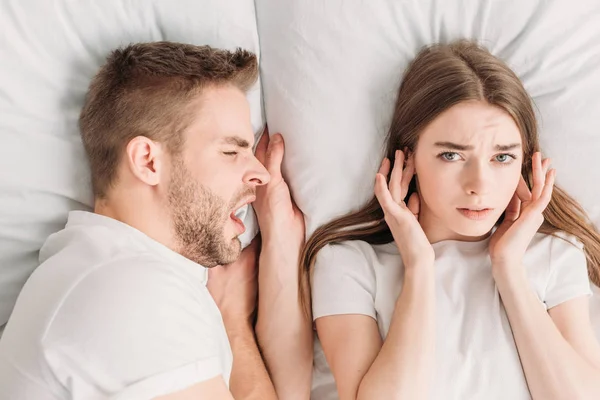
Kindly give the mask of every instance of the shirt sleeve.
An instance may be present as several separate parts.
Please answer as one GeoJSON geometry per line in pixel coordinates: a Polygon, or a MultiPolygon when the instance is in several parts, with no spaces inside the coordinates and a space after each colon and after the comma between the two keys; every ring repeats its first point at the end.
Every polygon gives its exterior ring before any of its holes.
{"type": "Polygon", "coordinates": [[[574,238],[570,237],[553,237],[550,247],[550,271],[544,299],[547,309],[552,308],[562,303],[575,298],[583,296],[592,296],[590,282],[587,270],[587,260],[581,243],[574,238]]]}
{"type": "Polygon", "coordinates": [[[353,245],[353,241],[345,243],[325,246],[317,255],[312,278],[312,296],[313,318],[315,320],[320,317],[345,314],[360,314],[369,316],[376,319],[375,301],[376,285],[375,271],[365,254],[361,249],[353,245]]]}
{"type": "Polygon", "coordinates": [[[203,282],[187,282],[156,261],[133,260],[100,267],[80,281],[63,300],[43,340],[42,346],[49,365],[56,378],[73,393],[73,400],[95,398],[99,395],[116,400],[149,399],[181,390],[222,374],[228,385],[227,355],[231,355],[229,347],[224,348],[222,319],[203,282]]]}

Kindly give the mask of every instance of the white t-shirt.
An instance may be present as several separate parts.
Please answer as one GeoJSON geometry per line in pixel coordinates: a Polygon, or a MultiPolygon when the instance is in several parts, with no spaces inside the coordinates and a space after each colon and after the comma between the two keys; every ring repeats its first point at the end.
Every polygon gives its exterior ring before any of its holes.
{"type": "MultiPolygon", "coordinates": [[[[489,239],[478,242],[442,241],[433,245],[435,251],[436,307],[436,368],[431,399],[510,400],[531,399],[507,317],[492,275],[488,247],[489,239]]],[[[375,318],[383,339],[387,335],[397,299],[401,290],[404,273],[400,255],[394,243],[372,246],[362,241],[351,241],[336,245],[328,245],[318,253],[314,271],[312,286],[313,318],[344,314],[361,314],[375,318]]],[[[540,306],[549,309],[573,298],[591,295],[585,255],[580,243],[569,237],[570,242],[551,236],[537,233],[528,249],[523,261],[531,285],[540,300],[540,306]]],[[[315,365],[312,400],[337,400],[335,384],[319,343],[315,347],[315,365]]]]}
{"type": "Polygon", "coordinates": [[[155,241],[134,228],[113,219],[87,212],[76,211],[70,213],[65,229],[49,237],[40,253],[41,264],[32,275],[22,290],[0,343],[0,400],[23,400],[77,399],[146,400],[191,386],[196,383],[221,375],[228,385],[232,364],[232,354],[220,313],[206,287],[207,270],[155,241]]]}

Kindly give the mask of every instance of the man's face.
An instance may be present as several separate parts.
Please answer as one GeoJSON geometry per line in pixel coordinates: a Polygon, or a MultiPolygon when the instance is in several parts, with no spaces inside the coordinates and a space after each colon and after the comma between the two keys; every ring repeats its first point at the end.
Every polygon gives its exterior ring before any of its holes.
{"type": "Polygon", "coordinates": [[[488,234],[507,207],[519,183],[523,158],[522,141],[519,129],[510,115],[500,108],[479,102],[465,102],[452,107],[439,116],[425,128],[420,137],[414,157],[421,202],[420,220],[430,239],[436,241],[449,239],[462,240],[476,240],[488,234]]]}
{"type": "Polygon", "coordinates": [[[182,255],[206,267],[232,263],[239,257],[241,246],[238,236],[244,232],[244,226],[234,215],[235,211],[254,200],[256,187],[268,183],[270,175],[253,154],[254,137],[250,117],[250,108],[245,96],[239,89],[227,86],[206,88],[197,105],[197,114],[185,134],[185,143],[182,153],[173,157],[168,193],[169,207],[171,211],[176,238],[182,255]]]}

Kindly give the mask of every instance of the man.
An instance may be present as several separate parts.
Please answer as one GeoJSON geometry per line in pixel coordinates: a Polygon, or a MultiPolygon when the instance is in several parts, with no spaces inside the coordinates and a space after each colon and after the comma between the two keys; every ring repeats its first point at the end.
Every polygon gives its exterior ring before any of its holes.
{"type": "Polygon", "coordinates": [[[234,52],[175,43],[159,42],[133,45],[114,51],[91,83],[80,118],[81,137],[89,160],[95,200],[94,213],[71,211],[65,229],[51,236],[40,251],[41,266],[34,272],[21,293],[0,344],[0,398],[15,400],[76,399],[276,399],[275,386],[281,398],[307,397],[310,383],[310,324],[298,306],[297,261],[304,235],[302,214],[294,207],[280,169],[284,146],[278,134],[270,144],[266,134],[258,152],[269,170],[252,153],[254,139],[245,92],[257,79],[257,62],[254,54],[240,50],[234,52]],[[256,242],[242,253],[238,237],[245,229],[234,213],[256,199],[263,244],[260,260],[261,297],[258,310],[257,336],[274,377],[272,384],[255,341],[252,319],[256,300],[256,242]],[[291,357],[300,356],[291,366],[281,352],[291,357]],[[206,269],[216,267],[209,276],[206,269]]]}

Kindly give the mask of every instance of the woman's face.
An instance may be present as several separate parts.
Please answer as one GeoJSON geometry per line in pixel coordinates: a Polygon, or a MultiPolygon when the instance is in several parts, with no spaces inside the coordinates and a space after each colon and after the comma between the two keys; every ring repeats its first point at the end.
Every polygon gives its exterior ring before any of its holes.
{"type": "Polygon", "coordinates": [[[414,156],[415,168],[421,201],[420,222],[431,243],[443,240],[479,240],[487,235],[505,210],[519,183],[523,159],[521,134],[512,117],[502,109],[483,102],[471,101],[455,105],[441,114],[425,128],[420,137],[414,156]]]}

